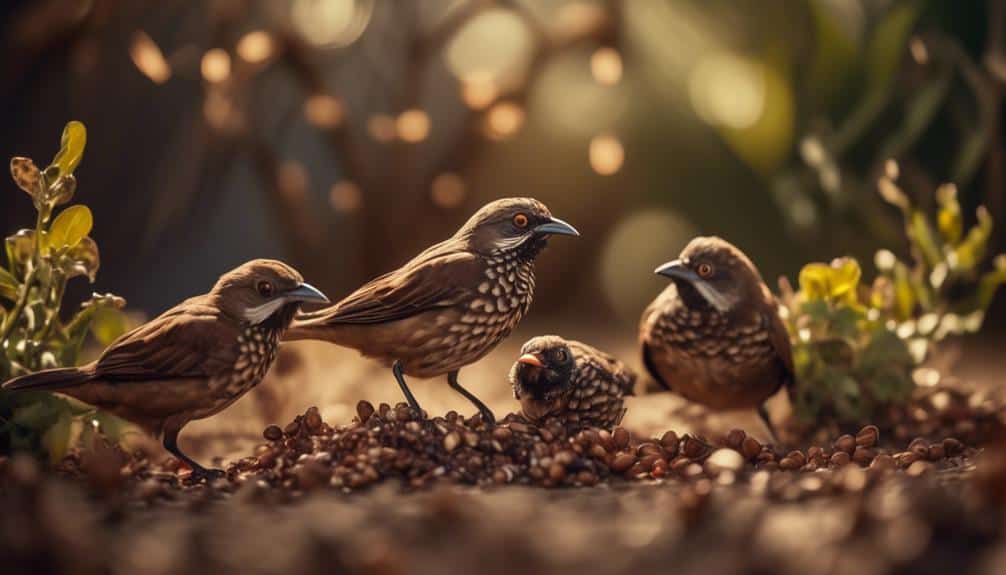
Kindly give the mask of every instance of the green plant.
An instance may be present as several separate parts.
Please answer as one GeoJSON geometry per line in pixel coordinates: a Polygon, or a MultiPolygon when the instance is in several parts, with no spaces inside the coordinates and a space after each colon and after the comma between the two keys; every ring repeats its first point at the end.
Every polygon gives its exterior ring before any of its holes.
{"type": "Polygon", "coordinates": [[[897,185],[898,167],[892,160],[878,182],[878,191],[886,201],[898,207],[903,214],[910,257],[905,262],[888,250],[879,250],[874,258],[878,274],[870,285],[863,284],[861,267],[854,258],[839,258],[829,264],[810,263],[799,274],[799,291],[795,292],[782,281],[783,314],[792,338],[797,380],[793,396],[796,415],[806,421],[828,416],[844,422],[860,422],[876,413],[879,408],[906,401],[917,384],[934,384],[940,374],[920,366],[935,344],[949,335],[978,331],[997,288],[1006,282],[1006,255],[996,256],[987,272],[987,246],[993,222],[985,207],[978,208],[976,224],[965,232],[955,186],[946,183],[936,191],[938,209],[934,219],[913,204],[897,185]]]}
{"type": "MultiPolygon", "coordinates": [[[[90,209],[80,204],[69,206],[56,214],[56,208],[70,202],[78,186],[73,173],[81,160],[86,145],[86,130],[82,123],[74,121],[67,124],[63,132],[59,151],[49,166],[42,171],[29,158],[15,157],[10,161],[11,173],[16,185],[31,197],[37,213],[34,229],[21,230],[5,240],[6,268],[0,266],[0,381],[37,370],[76,364],[83,344],[90,332],[100,344],[106,345],[125,330],[125,322],[120,310],[126,304],[122,298],[109,294],[93,294],[67,322],[60,317],[67,282],[79,276],[94,282],[100,262],[97,244],[89,235],[94,221],[90,209]]],[[[44,450],[54,459],[59,459],[83,426],[82,417],[118,430],[118,422],[77,401],[45,393],[0,393],[0,448],[44,450]]]]}

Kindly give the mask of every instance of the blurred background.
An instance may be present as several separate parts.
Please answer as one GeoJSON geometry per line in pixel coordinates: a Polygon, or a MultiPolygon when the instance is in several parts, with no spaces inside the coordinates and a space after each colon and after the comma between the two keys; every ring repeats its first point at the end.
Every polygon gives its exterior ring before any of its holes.
{"type": "MultiPolygon", "coordinates": [[[[987,205],[1000,228],[1005,224],[1002,95],[1006,74],[1006,1],[840,0],[9,0],[3,3],[0,105],[6,111],[0,152],[48,162],[65,121],[81,119],[90,133],[75,200],[91,205],[103,263],[95,286],[75,285],[78,294],[112,290],[148,316],[209,287],[221,272],[255,256],[284,258],[335,300],[450,234],[483,203],[504,196],[533,195],[582,231],[581,239],[556,239],[539,261],[536,300],[531,315],[505,346],[492,354],[473,388],[506,402],[503,375],[522,340],[550,330],[617,349],[635,364],[634,339],[639,313],[664,285],[651,269],[674,256],[696,234],[723,235],[749,253],[772,287],[780,274],[794,280],[802,264],[848,254],[861,258],[868,276],[878,247],[905,254],[901,215],[878,196],[875,183],[887,158],[898,159],[903,188],[922,206],[932,206],[937,185],[954,181],[969,225],[979,204],[987,205]]],[[[397,391],[381,368],[330,346],[306,346],[316,364],[345,366],[344,380],[363,386],[370,374],[382,374],[386,385],[339,391],[340,397],[398,400],[397,391]]],[[[34,221],[32,204],[11,183],[0,197],[0,229],[10,233],[34,221]]],[[[244,404],[258,401],[266,419],[281,416],[263,404],[307,406],[303,389],[294,401],[260,396],[294,394],[280,386],[264,387],[244,404]]],[[[1004,336],[1006,307],[1001,296],[990,312],[984,338],[1004,336]]],[[[994,249],[1002,252],[1004,234],[997,229],[994,249]]],[[[466,408],[445,394],[444,407],[466,408]]],[[[298,369],[292,358],[276,371],[298,369]]],[[[985,357],[995,346],[975,344],[985,357]]],[[[433,386],[418,387],[421,399],[433,386]]]]}

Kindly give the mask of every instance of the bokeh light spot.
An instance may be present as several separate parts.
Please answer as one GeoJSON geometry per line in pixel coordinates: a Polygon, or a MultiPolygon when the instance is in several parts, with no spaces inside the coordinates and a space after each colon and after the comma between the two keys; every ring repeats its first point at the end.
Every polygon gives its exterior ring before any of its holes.
{"type": "Polygon", "coordinates": [[[623,65],[621,57],[618,51],[610,47],[601,47],[592,54],[590,62],[592,75],[597,82],[603,85],[613,85],[619,82],[622,76],[623,69],[623,65]]]}
{"type": "Polygon", "coordinates": [[[272,36],[266,31],[259,30],[245,34],[238,42],[236,46],[236,52],[244,61],[255,64],[266,61],[274,53],[274,42],[272,36]]]}
{"type": "Polygon", "coordinates": [[[487,114],[487,123],[488,133],[491,138],[498,140],[507,138],[513,135],[520,129],[523,124],[525,115],[523,108],[516,104],[511,102],[500,102],[493,106],[487,114]]]}
{"type": "Polygon", "coordinates": [[[438,206],[444,208],[452,208],[460,205],[464,198],[465,194],[465,186],[464,181],[458,174],[451,172],[446,172],[439,175],[433,180],[431,188],[431,196],[434,203],[438,206]]]}
{"type": "Polygon", "coordinates": [[[360,207],[362,203],[362,192],[357,184],[347,180],[336,182],[331,188],[329,194],[329,203],[333,210],[343,213],[351,213],[357,211],[360,207]]]}
{"type": "Polygon", "coordinates": [[[172,73],[171,68],[160,49],[144,31],[138,31],[134,33],[130,47],[130,56],[137,69],[156,84],[162,84],[170,78],[172,73]]]}
{"type": "Polygon", "coordinates": [[[320,128],[330,129],[339,125],[344,117],[344,110],[341,101],[334,97],[326,94],[316,94],[309,97],[304,104],[304,114],[308,122],[320,128]]]}
{"type": "Polygon", "coordinates": [[[589,161],[593,170],[599,174],[604,175],[610,175],[619,171],[624,161],[624,149],[621,142],[616,136],[608,134],[605,134],[594,137],[590,142],[589,149],[589,161]]]}
{"type": "Polygon", "coordinates": [[[712,125],[720,125],[735,129],[743,129],[753,126],[761,117],[765,106],[766,96],[764,69],[759,63],[727,52],[718,52],[701,59],[688,77],[688,88],[692,105],[696,112],[703,120],[712,125]]]}
{"type": "Polygon", "coordinates": [[[425,111],[418,109],[409,109],[400,114],[396,121],[396,128],[398,136],[404,141],[412,143],[419,142],[427,138],[430,130],[430,120],[429,116],[425,111]]]}
{"type": "Polygon", "coordinates": [[[224,81],[230,76],[231,68],[231,62],[229,54],[225,51],[219,48],[215,48],[207,51],[203,56],[201,62],[201,72],[204,79],[211,83],[218,83],[224,81]]]}

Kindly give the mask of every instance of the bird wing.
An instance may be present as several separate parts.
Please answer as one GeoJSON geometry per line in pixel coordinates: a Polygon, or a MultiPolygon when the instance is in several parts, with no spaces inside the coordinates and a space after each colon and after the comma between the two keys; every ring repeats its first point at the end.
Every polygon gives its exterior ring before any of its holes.
{"type": "Polygon", "coordinates": [[[622,362],[610,354],[578,341],[568,341],[575,357],[586,358],[587,362],[594,365],[589,365],[596,373],[614,383],[627,395],[634,395],[634,388],[637,377],[635,373],[622,362]]]}
{"type": "Polygon", "coordinates": [[[449,252],[420,257],[399,269],[379,277],[363,286],[333,306],[310,314],[304,314],[293,328],[329,324],[377,324],[403,319],[434,309],[451,306],[471,293],[471,285],[477,283],[482,274],[482,265],[476,255],[466,252],[449,252]]]}
{"type": "Polygon", "coordinates": [[[235,344],[238,333],[238,327],[224,318],[216,307],[190,300],[125,334],[110,345],[97,361],[95,367],[97,376],[106,381],[139,381],[161,379],[210,377],[233,366],[237,353],[235,344]]]}
{"type": "Polygon", "coordinates": [[[795,369],[792,354],[792,348],[788,331],[779,313],[779,304],[767,286],[763,285],[763,291],[768,305],[765,306],[765,314],[770,336],[769,341],[781,363],[784,371],[784,378],[781,383],[790,391],[795,381],[795,369]]]}
{"type": "Polygon", "coordinates": [[[669,298],[676,297],[676,289],[672,282],[643,312],[640,323],[640,332],[639,339],[642,358],[644,366],[651,377],[659,386],[668,391],[672,390],[670,383],[664,380],[661,376],[651,356],[652,352],[648,343],[649,335],[649,331],[653,327],[649,325],[651,316],[660,313],[662,302],[669,298]]]}

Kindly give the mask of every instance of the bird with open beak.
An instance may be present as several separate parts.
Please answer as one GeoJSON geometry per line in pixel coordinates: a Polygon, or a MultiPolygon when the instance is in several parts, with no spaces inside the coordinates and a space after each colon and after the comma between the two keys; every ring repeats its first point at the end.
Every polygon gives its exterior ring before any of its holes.
{"type": "Polygon", "coordinates": [[[586,344],[552,335],[534,337],[523,345],[520,356],[511,369],[510,376],[514,396],[520,403],[523,416],[534,422],[539,422],[548,417],[556,417],[570,428],[587,427],[610,429],[619,424],[625,412],[623,397],[632,394],[637,376],[621,362],[608,354],[586,344]]]}
{"type": "Polygon", "coordinates": [[[308,303],[328,303],[328,299],[318,290],[306,283],[297,271],[283,263],[272,260],[253,260],[221,276],[209,293],[191,298],[118,338],[94,361],[84,366],[47,370],[12,379],[3,385],[5,390],[59,392],[124,418],[163,440],[164,447],[191,468],[194,478],[219,476],[223,471],[206,469],[184,454],[176,444],[180,430],[190,421],[211,416],[226,408],[260,382],[274,360],[280,335],[288,326],[301,305],[308,303]]]}
{"type": "Polygon", "coordinates": [[[448,385],[475,405],[490,425],[496,420],[486,405],[458,383],[459,370],[483,357],[505,338],[528,312],[534,295],[534,263],[552,235],[579,236],[570,224],[552,216],[546,205],[532,198],[506,198],[489,203],[473,215],[451,238],[432,246],[401,267],[375,279],[332,306],[297,318],[287,333],[286,340],[318,339],[359,350],[365,356],[375,358],[389,365],[409,405],[421,414],[422,410],[407,385],[403,375],[426,378],[447,374],[448,385]]]}
{"type": "Polygon", "coordinates": [[[746,255],[733,245],[717,237],[699,237],[691,241],[681,253],[679,258],[658,267],[654,272],[670,279],[671,283],[643,313],[640,329],[640,341],[644,363],[652,377],[664,387],[715,410],[755,408],[775,439],[774,428],[764,407],[765,400],[781,388],[793,382],[794,370],[788,333],[779,315],[778,303],[762,279],[758,270],[746,255]]]}

